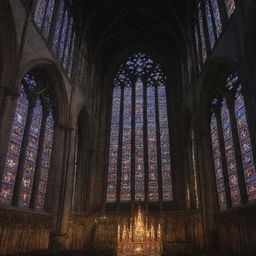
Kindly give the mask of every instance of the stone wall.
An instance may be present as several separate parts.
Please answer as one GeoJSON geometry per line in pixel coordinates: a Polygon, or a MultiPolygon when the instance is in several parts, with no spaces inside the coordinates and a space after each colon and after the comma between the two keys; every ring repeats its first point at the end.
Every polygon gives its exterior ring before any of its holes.
{"type": "Polygon", "coordinates": [[[51,217],[47,214],[38,214],[30,211],[22,210],[0,209],[0,254],[5,254],[9,253],[22,252],[47,249],[48,248],[50,231],[51,217]]]}

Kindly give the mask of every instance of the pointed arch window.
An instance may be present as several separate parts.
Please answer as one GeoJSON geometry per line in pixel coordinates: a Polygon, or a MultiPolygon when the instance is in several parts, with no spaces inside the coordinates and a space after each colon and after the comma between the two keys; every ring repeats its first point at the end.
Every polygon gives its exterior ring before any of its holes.
{"type": "Polygon", "coordinates": [[[53,142],[55,121],[54,114],[55,110],[53,96],[50,88],[38,80],[36,75],[30,73],[25,75],[20,86],[20,95],[18,99],[13,121],[9,142],[5,163],[3,174],[0,186],[0,203],[18,205],[23,207],[44,208],[47,183],[53,142]]]}
{"type": "Polygon", "coordinates": [[[222,32],[224,19],[221,14],[221,9],[226,9],[222,11],[222,12],[227,14],[228,18],[230,18],[236,8],[234,0],[200,0],[198,3],[197,13],[196,13],[194,30],[195,44],[198,62],[198,71],[201,72],[202,66],[206,61],[209,54],[213,49],[216,43],[222,32]]]}
{"type": "Polygon", "coordinates": [[[210,125],[212,145],[213,160],[216,178],[216,183],[220,209],[224,209],[229,206],[227,205],[238,206],[247,201],[256,200],[256,180],[255,165],[252,148],[252,144],[246,112],[245,101],[242,91],[242,87],[237,74],[232,74],[226,79],[225,87],[222,88],[223,94],[225,91],[226,97],[214,98],[210,125]],[[224,151],[221,153],[221,143],[223,143],[224,151]],[[242,196],[244,190],[246,194],[242,196]],[[237,163],[242,162],[241,166],[237,163]]]}
{"type": "Polygon", "coordinates": [[[67,1],[63,1],[55,2],[55,0],[37,0],[35,7],[34,16],[34,21],[37,27],[40,31],[43,37],[48,41],[51,39],[50,45],[52,49],[63,69],[67,74],[70,79],[73,67],[75,46],[76,34],[74,27],[73,16],[71,12],[71,8],[72,3],[67,1]]]}
{"type": "Polygon", "coordinates": [[[111,124],[108,167],[106,202],[109,203],[120,202],[143,201],[156,202],[161,201],[168,202],[173,200],[172,182],[168,123],[167,110],[166,87],[166,79],[160,66],[153,61],[151,57],[143,53],[136,53],[130,57],[120,68],[115,78],[113,91],[111,124]]]}

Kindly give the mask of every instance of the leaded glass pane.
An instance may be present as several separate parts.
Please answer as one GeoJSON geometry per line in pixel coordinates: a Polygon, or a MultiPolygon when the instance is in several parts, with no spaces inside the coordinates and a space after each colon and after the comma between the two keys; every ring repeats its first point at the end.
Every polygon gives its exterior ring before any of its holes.
{"type": "Polygon", "coordinates": [[[163,201],[173,201],[172,186],[171,163],[170,154],[169,135],[168,116],[167,118],[166,90],[165,86],[159,86],[157,87],[158,91],[158,100],[159,116],[160,138],[161,156],[162,178],[162,185],[163,201]]]}
{"type": "Polygon", "coordinates": [[[124,89],[123,118],[123,126],[122,147],[122,161],[121,182],[121,193],[120,198],[121,202],[126,202],[131,200],[131,133],[132,101],[132,88],[130,87],[125,87],[124,89]]]}
{"type": "Polygon", "coordinates": [[[147,119],[148,151],[148,197],[149,201],[159,201],[158,186],[158,166],[157,149],[156,118],[156,114],[155,91],[155,87],[147,87],[147,119]]]}
{"type": "Polygon", "coordinates": [[[52,18],[55,2],[55,0],[49,0],[45,16],[44,20],[43,25],[42,33],[45,38],[48,38],[51,24],[52,18]]]}
{"type": "Polygon", "coordinates": [[[212,17],[210,7],[209,0],[206,0],[205,3],[205,8],[207,23],[208,30],[209,36],[210,45],[211,49],[212,49],[215,43],[215,37],[213,25],[212,21],[212,17]]]}
{"type": "Polygon", "coordinates": [[[41,158],[40,174],[40,178],[37,197],[36,200],[36,208],[42,208],[44,207],[46,191],[47,187],[48,174],[50,165],[51,156],[53,143],[54,129],[54,119],[52,110],[50,110],[49,114],[46,121],[46,126],[43,143],[43,150],[41,158]]]}
{"type": "Polygon", "coordinates": [[[235,110],[237,125],[238,132],[243,165],[245,179],[248,197],[249,200],[253,200],[256,199],[256,177],[255,168],[252,149],[251,142],[247,120],[244,99],[241,93],[237,91],[235,102],[235,110]]]}
{"type": "Polygon", "coordinates": [[[235,10],[236,9],[235,2],[234,0],[225,0],[225,4],[228,17],[230,18],[233,13],[235,10]]]}
{"type": "Polygon", "coordinates": [[[205,40],[204,28],[203,27],[203,21],[201,9],[199,9],[198,12],[199,29],[200,31],[201,46],[202,54],[203,62],[204,64],[207,58],[207,52],[205,40]]]}
{"type": "Polygon", "coordinates": [[[11,203],[16,175],[20,153],[21,147],[24,131],[27,115],[28,109],[28,101],[23,84],[21,84],[20,89],[20,96],[17,101],[17,104],[12,128],[8,148],[8,152],[6,158],[1,187],[0,188],[0,203],[9,204],[11,203]]]}
{"type": "Polygon", "coordinates": [[[241,204],[241,198],[240,191],[238,183],[237,167],[236,160],[235,151],[231,126],[230,115],[227,104],[226,99],[223,99],[222,103],[221,112],[222,127],[223,131],[224,139],[225,151],[229,181],[232,205],[236,206],[241,204]]]}
{"type": "Polygon", "coordinates": [[[70,54],[69,58],[68,73],[69,78],[71,77],[73,66],[74,60],[75,48],[76,34],[74,31],[72,41],[70,54]]]}
{"type": "Polygon", "coordinates": [[[47,0],[38,0],[35,8],[34,21],[38,28],[41,29],[42,27],[45,13],[47,4],[47,0]]]}
{"type": "Polygon", "coordinates": [[[211,0],[211,4],[213,12],[215,25],[217,34],[217,37],[218,39],[222,31],[222,24],[220,14],[218,3],[218,0],[211,0]]]}
{"type": "Polygon", "coordinates": [[[212,150],[213,158],[215,173],[217,189],[219,205],[220,209],[224,209],[227,208],[226,195],[225,187],[224,182],[223,169],[221,155],[219,137],[217,120],[215,114],[213,113],[211,117],[211,125],[210,123],[211,132],[212,150]]]}
{"type": "Polygon", "coordinates": [[[144,101],[143,88],[143,84],[141,80],[138,80],[136,84],[135,91],[136,96],[135,97],[135,146],[136,144],[135,151],[135,201],[140,201],[138,200],[144,201],[145,197],[145,186],[144,181],[145,183],[144,162],[144,145],[143,141],[144,137],[144,127],[143,123],[144,119],[143,108],[144,101]]]}
{"type": "Polygon", "coordinates": [[[64,50],[66,39],[68,27],[68,11],[65,11],[64,21],[63,24],[61,34],[59,46],[58,52],[59,54],[59,59],[62,59],[64,52],[64,50]]]}
{"type": "Polygon", "coordinates": [[[120,115],[121,93],[121,89],[119,86],[114,88],[113,93],[112,109],[111,128],[110,142],[109,155],[108,175],[107,192],[106,201],[109,202],[116,202],[117,196],[117,165],[118,153],[119,135],[120,115]]]}
{"type": "Polygon", "coordinates": [[[28,140],[28,145],[27,145],[25,161],[24,166],[24,170],[22,180],[21,188],[19,198],[19,205],[28,207],[30,201],[32,189],[34,175],[36,164],[38,147],[41,127],[42,115],[42,109],[41,100],[37,98],[36,103],[36,104],[33,110],[32,122],[31,125],[28,140]]]}
{"type": "Polygon", "coordinates": [[[64,1],[60,1],[60,7],[59,12],[57,18],[54,34],[53,39],[53,50],[56,54],[58,47],[59,41],[61,33],[61,31],[64,15],[64,10],[65,4],[64,6],[64,1]]]}
{"type": "Polygon", "coordinates": [[[73,20],[71,17],[70,21],[68,33],[67,38],[65,49],[63,63],[63,68],[66,69],[67,69],[68,65],[69,58],[70,52],[71,41],[73,29],[73,20]]]}

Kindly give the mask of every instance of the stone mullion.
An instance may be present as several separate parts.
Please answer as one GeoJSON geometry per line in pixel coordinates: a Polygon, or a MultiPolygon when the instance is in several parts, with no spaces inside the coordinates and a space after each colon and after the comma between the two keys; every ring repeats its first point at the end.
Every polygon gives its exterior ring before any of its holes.
{"type": "Polygon", "coordinates": [[[121,96],[120,107],[119,130],[118,150],[117,165],[117,204],[117,208],[119,211],[120,203],[121,183],[122,165],[122,148],[123,140],[122,142],[123,132],[123,118],[124,100],[124,86],[121,86],[121,96]]]}
{"type": "Polygon", "coordinates": [[[135,86],[136,80],[132,81],[132,116],[131,123],[132,121],[131,132],[131,201],[132,205],[134,204],[135,200],[135,161],[136,155],[135,157],[136,152],[135,147],[136,147],[135,136],[135,121],[135,115],[136,111],[135,106],[135,86]]]}
{"type": "Polygon", "coordinates": [[[40,134],[39,139],[39,143],[37,153],[36,163],[34,177],[32,191],[31,190],[30,208],[35,209],[36,207],[36,200],[39,189],[40,178],[41,174],[41,168],[42,158],[44,147],[44,143],[46,128],[48,113],[48,111],[44,109],[41,126],[40,134]]]}
{"type": "Polygon", "coordinates": [[[228,16],[227,14],[225,5],[224,0],[218,0],[220,15],[222,23],[222,24],[223,29],[222,30],[226,28],[228,24],[229,18],[228,20],[228,16]]]}
{"type": "Polygon", "coordinates": [[[28,102],[30,103],[29,105],[27,117],[22,141],[19,160],[18,165],[15,183],[14,188],[12,203],[15,206],[17,206],[19,202],[19,197],[22,181],[24,171],[24,167],[26,156],[28,144],[28,140],[29,138],[32,121],[33,117],[33,113],[35,105],[35,99],[33,99],[28,102]]]}
{"type": "MultiPolygon", "coordinates": [[[[221,107],[220,105],[217,111],[215,111],[217,123],[217,129],[219,140],[220,149],[221,155],[222,167],[224,183],[225,187],[226,199],[227,208],[231,208],[232,206],[231,196],[229,182],[229,178],[227,168],[227,164],[225,150],[224,136],[222,127],[221,114],[221,110],[220,112],[221,107]]],[[[217,184],[216,179],[215,177],[215,182],[217,186],[217,184]]],[[[217,187],[216,185],[216,189],[217,191],[217,187]]],[[[216,178],[216,173],[215,176],[216,178]]],[[[219,201],[218,204],[219,206],[219,201]]],[[[218,191],[217,192],[218,194],[218,191]]]]}
{"type": "Polygon", "coordinates": [[[228,98],[227,96],[227,101],[230,114],[231,127],[232,131],[233,141],[235,152],[236,161],[237,169],[238,182],[240,190],[241,196],[241,203],[245,203],[249,200],[248,199],[245,186],[245,181],[243,173],[242,155],[241,152],[239,139],[237,129],[237,124],[235,116],[234,103],[234,96],[229,96],[228,98]]]}
{"type": "Polygon", "coordinates": [[[55,2],[52,18],[49,34],[48,38],[48,42],[50,46],[51,48],[53,43],[54,34],[56,27],[59,13],[60,9],[60,1],[55,1],[55,2]]]}
{"type": "Polygon", "coordinates": [[[162,209],[163,204],[163,200],[162,181],[162,171],[161,152],[161,144],[160,135],[161,137],[159,118],[159,110],[158,93],[157,86],[154,87],[155,91],[155,104],[156,122],[156,128],[157,150],[157,156],[158,174],[158,189],[159,199],[160,209],[162,209]]]}
{"type": "Polygon", "coordinates": [[[144,152],[144,179],[145,197],[145,208],[148,209],[149,202],[148,197],[148,141],[147,122],[147,81],[144,79],[142,80],[143,84],[143,132],[144,130],[143,134],[144,152]]]}

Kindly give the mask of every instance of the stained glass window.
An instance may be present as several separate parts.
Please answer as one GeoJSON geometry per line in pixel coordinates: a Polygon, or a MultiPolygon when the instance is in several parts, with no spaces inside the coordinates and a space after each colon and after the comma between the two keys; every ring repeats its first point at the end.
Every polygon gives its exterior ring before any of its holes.
{"type": "Polygon", "coordinates": [[[207,22],[207,24],[209,36],[210,45],[211,49],[212,49],[215,43],[215,37],[213,25],[212,21],[212,17],[211,13],[209,0],[206,0],[205,3],[205,10],[207,22]]]}
{"type": "Polygon", "coordinates": [[[225,4],[227,12],[228,17],[230,18],[233,13],[234,12],[236,8],[235,4],[235,0],[224,0],[225,2],[225,4]]]}
{"type": "Polygon", "coordinates": [[[199,9],[198,12],[199,29],[200,32],[201,46],[202,54],[203,62],[204,64],[207,58],[207,52],[205,38],[203,23],[203,21],[201,9],[199,9]]]}
{"type": "MultiPolygon", "coordinates": [[[[125,87],[124,90],[123,116],[123,126],[122,147],[122,161],[121,182],[121,191],[120,200],[123,201],[130,201],[131,199],[131,129],[132,123],[131,125],[132,109],[132,88],[130,87],[125,87]]],[[[115,161],[117,160],[116,158],[115,161]]]]}
{"type": "Polygon", "coordinates": [[[211,0],[211,4],[213,12],[215,25],[216,29],[217,37],[218,39],[222,31],[222,24],[220,14],[218,2],[218,0],[211,0]]]}
{"type": "Polygon", "coordinates": [[[173,201],[169,137],[169,132],[166,100],[166,79],[159,65],[155,64],[151,57],[143,53],[137,53],[133,55],[120,67],[114,80],[111,126],[108,167],[107,191],[106,200],[108,203],[117,202],[119,190],[118,179],[118,175],[120,175],[120,202],[143,201],[147,198],[148,202],[157,202],[161,199],[165,202],[173,201]],[[159,180],[162,180],[162,192],[159,191],[159,180]],[[134,165],[134,173],[132,170],[134,165]],[[134,198],[131,197],[134,193],[134,198]],[[161,156],[160,160],[158,156],[161,156]],[[132,184],[133,180],[135,184],[132,184]]]}
{"type": "MultiPolygon", "coordinates": [[[[23,79],[20,89],[20,96],[18,99],[11,132],[4,170],[4,174],[0,186],[0,203],[11,204],[13,199],[13,192],[18,199],[18,205],[24,207],[36,206],[36,208],[43,208],[44,206],[49,167],[52,148],[54,123],[53,110],[50,106],[55,106],[52,97],[49,93],[50,89],[48,87],[43,90],[43,83],[39,83],[34,75],[30,74],[26,74],[23,79]],[[32,197],[32,189],[37,187],[35,196],[32,197]],[[45,122],[43,117],[47,112],[48,116],[45,122]],[[35,178],[35,174],[39,179],[39,183],[35,178]],[[20,154],[21,148],[25,154],[20,154]],[[26,136],[23,136],[26,127],[26,136]],[[41,153],[38,152],[41,147],[41,153]],[[16,177],[22,178],[17,180],[16,177]]],[[[12,203],[16,204],[16,201],[12,203]]]]}
{"type": "Polygon", "coordinates": [[[59,13],[58,14],[56,23],[53,37],[53,46],[52,44],[53,50],[56,54],[57,53],[58,45],[59,45],[59,41],[61,33],[60,34],[62,26],[62,25],[64,14],[64,9],[65,11],[64,7],[65,7],[64,1],[60,1],[59,13]]]}
{"type": "Polygon", "coordinates": [[[53,13],[55,2],[55,0],[49,0],[47,7],[43,24],[42,33],[45,38],[48,38],[51,24],[52,20],[53,13]]]}
{"type": "Polygon", "coordinates": [[[148,177],[149,175],[148,182],[148,190],[149,196],[148,194],[149,201],[157,201],[159,200],[158,189],[158,169],[157,148],[157,144],[156,123],[156,114],[155,91],[155,87],[148,87],[147,90],[147,124],[148,146],[148,177]]]}
{"type": "Polygon", "coordinates": [[[239,186],[238,182],[237,167],[235,152],[235,148],[234,147],[232,131],[230,118],[230,114],[225,97],[222,102],[221,113],[222,126],[224,139],[225,153],[227,165],[227,169],[228,173],[230,190],[231,196],[232,205],[235,206],[239,205],[241,202],[241,198],[239,186]]]}
{"type": "Polygon", "coordinates": [[[220,209],[224,209],[227,207],[226,196],[225,186],[224,182],[223,169],[221,156],[220,145],[218,128],[217,119],[214,113],[213,113],[211,117],[211,125],[210,123],[211,128],[211,132],[212,150],[213,158],[215,173],[217,188],[219,205],[220,209]]]}
{"type": "Polygon", "coordinates": [[[161,156],[162,178],[162,185],[163,201],[172,201],[173,199],[172,189],[171,168],[170,150],[169,139],[169,131],[168,126],[167,107],[166,90],[165,86],[162,85],[157,88],[158,90],[158,100],[159,116],[160,136],[161,156]]]}
{"type": "Polygon", "coordinates": [[[238,134],[239,138],[241,152],[242,156],[242,160],[244,172],[245,179],[248,198],[250,200],[256,199],[256,177],[255,168],[252,149],[251,142],[247,120],[244,99],[240,91],[241,87],[242,86],[240,86],[235,96],[235,113],[236,117],[238,134]]]}
{"type": "Polygon", "coordinates": [[[44,135],[43,150],[41,158],[40,174],[40,178],[38,192],[36,200],[36,208],[42,208],[44,207],[46,191],[47,187],[48,175],[52,150],[53,144],[54,128],[55,120],[54,122],[53,110],[51,109],[50,108],[46,122],[46,127],[44,135]]]}
{"type": "Polygon", "coordinates": [[[28,101],[25,89],[23,84],[21,84],[20,91],[20,96],[18,99],[12,127],[10,138],[6,160],[4,170],[2,181],[0,188],[0,203],[10,204],[12,199],[14,187],[20,154],[22,142],[25,126],[27,115],[29,102],[28,101]]]}
{"type": "Polygon", "coordinates": [[[64,56],[63,65],[64,69],[67,69],[68,65],[69,58],[70,54],[69,55],[70,51],[71,41],[72,37],[73,27],[73,20],[71,17],[70,21],[67,37],[65,49],[64,56]]]}
{"type": "Polygon", "coordinates": [[[35,8],[34,21],[38,28],[41,29],[43,24],[44,18],[45,13],[47,5],[47,0],[38,0],[35,8]]]}
{"type": "Polygon", "coordinates": [[[117,161],[118,155],[119,133],[120,112],[121,94],[121,88],[119,87],[115,87],[113,91],[112,108],[111,129],[110,141],[109,156],[108,174],[107,195],[107,202],[115,202],[117,198],[117,161]]]}
{"type": "Polygon", "coordinates": [[[61,35],[60,37],[59,50],[58,48],[59,59],[62,59],[64,52],[64,50],[66,39],[68,27],[68,11],[65,11],[64,19],[62,27],[61,35]]]}
{"type": "Polygon", "coordinates": [[[41,100],[37,98],[36,103],[36,104],[33,111],[32,120],[28,141],[28,145],[26,151],[25,163],[23,175],[21,188],[19,200],[19,204],[23,206],[29,206],[29,202],[30,200],[33,182],[33,180],[35,169],[37,157],[37,153],[40,133],[42,117],[42,109],[41,100]]]}
{"type": "Polygon", "coordinates": [[[136,93],[135,104],[135,144],[138,145],[135,149],[135,199],[136,201],[140,200],[144,201],[145,197],[145,183],[144,150],[144,146],[143,142],[144,134],[144,120],[143,111],[144,109],[143,84],[141,80],[138,80],[135,87],[135,95],[136,93]]]}

